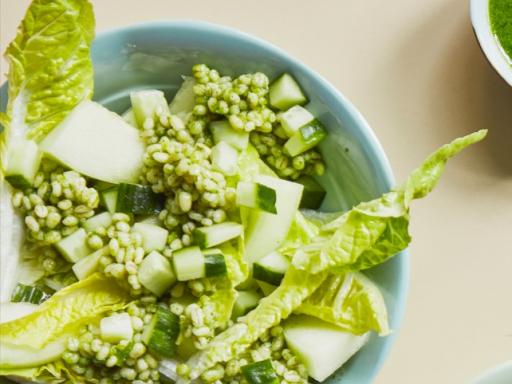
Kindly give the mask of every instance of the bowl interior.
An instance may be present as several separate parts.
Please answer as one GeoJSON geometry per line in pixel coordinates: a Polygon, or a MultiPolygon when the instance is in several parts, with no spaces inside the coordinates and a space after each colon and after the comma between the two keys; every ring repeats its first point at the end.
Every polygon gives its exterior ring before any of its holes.
{"type": "Polygon", "coordinates": [[[496,71],[508,84],[512,86],[512,60],[504,51],[492,31],[489,16],[489,0],[471,0],[470,8],[472,25],[482,50],[492,66],[496,71]]]}
{"type": "MultiPolygon", "coordinates": [[[[94,42],[92,51],[95,73],[95,99],[116,112],[122,112],[129,107],[129,92],[134,89],[149,88],[159,88],[171,97],[181,83],[183,75],[189,74],[194,63],[205,63],[228,75],[257,71],[265,72],[271,79],[285,71],[291,72],[303,87],[310,99],[309,106],[329,130],[329,136],[321,146],[328,170],[321,180],[328,192],[322,209],[332,211],[346,210],[358,202],[371,199],[388,190],[394,182],[387,159],[368,125],[356,109],[338,92],[322,78],[280,50],[265,42],[237,31],[205,23],[191,22],[160,22],[139,25],[100,34],[94,42]]],[[[368,275],[382,288],[387,304],[392,329],[398,329],[404,311],[408,277],[408,257],[404,252],[383,265],[368,271],[368,275]]],[[[326,383],[346,382],[355,384],[371,382],[385,358],[395,336],[383,338],[372,336],[370,342],[344,367],[326,381],[326,383]]],[[[2,99],[5,108],[5,84],[2,99]]]]}

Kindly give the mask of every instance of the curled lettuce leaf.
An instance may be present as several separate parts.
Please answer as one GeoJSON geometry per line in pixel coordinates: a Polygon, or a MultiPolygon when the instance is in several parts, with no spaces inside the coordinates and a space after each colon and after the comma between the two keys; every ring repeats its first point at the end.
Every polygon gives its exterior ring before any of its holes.
{"type": "Polygon", "coordinates": [[[16,37],[7,48],[5,57],[9,64],[8,80],[9,84],[9,102],[6,114],[11,124],[6,124],[9,129],[18,129],[22,127],[28,130],[28,138],[39,140],[51,130],[81,101],[92,97],[93,87],[93,70],[89,52],[94,33],[95,22],[91,4],[86,0],[33,0],[20,26],[16,37]]]}
{"type": "Polygon", "coordinates": [[[0,376],[6,376],[15,379],[16,381],[50,383],[56,384],[57,383],[69,383],[73,384],[78,383],[82,383],[83,379],[72,370],[68,369],[60,360],[55,362],[46,364],[39,367],[29,368],[5,369],[0,369],[0,376]]]}
{"type": "Polygon", "coordinates": [[[280,323],[280,321],[288,317],[292,311],[300,305],[320,284],[324,278],[325,274],[314,275],[290,268],[287,272],[280,286],[272,293],[261,300],[257,308],[250,312],[229,328],[215,337],[204,350],[198,352],[187,361],[187,365],[191,368],[190,379],[196,379],[206,370],[212,367],[219,362],[224,362],[234,357],[245,350],[259,338],[267,329],[280,323]]]}
{"type": "Polygon", "coordinates": [[[341,274],[332,274],[327,277],[320,286],[295,312],[313,316],[336,325],[345,330],[354,334],[361,335],[373,330],[382,336],[389,334],[389,328],[386,305],[383,297],[378,287],[369,279],[360,272],[349,272],[341,274]]]}
{"type": "Polygon", "coordinates": [[[128,294],[113,281],[102,274],[95,274],[58,292],[45,302],[35,311],[27,316],[8,322],[0,324],[0,368],[5,369],[14,368],[33,367],[56,360],[64,350],[63,346],[67,337],[76,333],[85,325],[98,320],[105,312],[122,308],[129,300],[128,294]]]}
{"type": "Polygon", "coordinates": [[[447,161],[466,147],[483,139],[487,132],[483,130],[455,140],[449,144],[445,145],[428,157],[426,161],[412,173],[403,186],[372,201],[360,204],[333,221],[322,226],[320,235],[310,244],[298,247],[293,254],[293,265],[298,269],[316,273],[332,268],[343,271],[351,270],[355,271],[367,269],[382,263],[400,251],[407,247],[411,240],[408,230],[409,218],[409,208],[412,200],[424,197],[435,187],[441,175],[447,161]]]}

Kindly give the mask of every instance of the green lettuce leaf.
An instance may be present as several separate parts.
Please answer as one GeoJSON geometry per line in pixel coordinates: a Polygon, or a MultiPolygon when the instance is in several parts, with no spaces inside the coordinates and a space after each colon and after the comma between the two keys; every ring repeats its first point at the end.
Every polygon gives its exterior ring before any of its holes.
{"type": "Polygon", "coordinates": [[[338,218],[321,227],[321,233],[312,243],[297,247],[293,253],[293,263],[296,268],[314,273],[334,268],[339,271],[355,271],[367,269],[382,263],[407,247],[411,240],[408,230],[410,201],[425,197],[436,185],[448,160],[466,147],[483,139],[487,131],[483,130],[455,140],[449,144],[445,145],[428,157],[422,165],[412,173],[403,186],[372,201],[360,204],[338,218]]]}
{"type": "Polygon", "coordinates": [[[215,337],[204,350],[198,352],[187,361],[187,365],[191,368],[190,379],[196,379],[206,370],[212,367],[219,362],[224,362],[234,357],[245,350],[259,338],[267,329],[280,323],[281,320],[287,318],[294,309],[318,287],[326,275],[322,273],[315,275],[290,268],[280,286],[272,293],[261,300],[257,308],[250,312],[229,328],[215,337]]]}
{"type": "Polygon", "coordinates": [[[29,368],[5,369],[0,369],[0,376],[6,376],[14,379],[32,382],[55,383],[69,383],[73,384],[78,383],[82,383],[83,379],[72,370],[69,370],[60,360],[55,362],[46,364],[39,367],[29,368]]]}
{"type": "Polygon", "coordinates": [[[334,324],[351,333],[361,335],[373,330],[382,336],[389,334],[389,328],[386,305],[383,297],[378,287],[362,273],[356,272],[349,272],[341,274],[332,274],[327,277],[316,291],[308,298],[302,304],[295,312],[313,316],[334,324]]]}
{"type": "Polygon", "coordinates": [[[86,0],[33,0],[20,26],[16,37],[7,48],[5,57],[9,64],[8,80],[9,84],[7,116],[2,117],[2,124],[6,123],[3,141],[7,139],[9,130],[16,131],[15,135],[27,134],[28,138],[39,140],[55,127],[80,101],[91,98],[93,90],[93,70],[89,52],[94,33],[95,22],[91,4],[86,0]]]}
{"type": "Polygon", "coordinates": [[[63,351],[66,338],[80,330],[83,326],[99,319],[103,313],[122,308],[129,300],[129,295],[112,280],[101,274],[95,274],[58,292],[45,302],[35,311],[29,315],[0,325],[0,369],[32,367],[56,360],[63,351]]]}

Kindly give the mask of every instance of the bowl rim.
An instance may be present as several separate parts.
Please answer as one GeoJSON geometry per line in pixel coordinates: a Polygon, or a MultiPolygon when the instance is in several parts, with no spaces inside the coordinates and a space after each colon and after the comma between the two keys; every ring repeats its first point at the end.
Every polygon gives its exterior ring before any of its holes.
{"type": "MultiPolygon", "coordinates": [[[[176,28],[205,33],[213,33],[231,38],[237,38],[259,46],[269,51],[280,59],[288,61],[298,68],[306,73],[328,91],[327,93],[347,110],[348,114],[357,122],[361,135],[364,139],[369,149],[376,157],[376,161],[381,167],[386,188],[390,190],[395,184],[395,179],[388,159],[378,139],[366,120],[358,109],[336,88],[322,76],[296,58],[277,46],[261,38],[242,31],[238,29],[201,20],[189,19],[181,19],[171,20],[162,19],[158,20],[148,21],[105,29],[96,33],[91,50],[94,51],[94,42],[101,39],[113,38],[117,35],[127,33],[132,34],[152,28],[176,28]]],[[[409,290],[410,268],[409,249],[407,248],[394,257],[399,257],[398,266],[400,277],[398,283],[397,294],[393,303],[394,309],[392,323],[393,332],[385,337],[382,348],[377,360],[373,364],[372,374],[368,377],[371,383],[380,371],[396,339],[404,319],[409,290]]],[[[4,89],[9,85],[6,80],[0,87],[4,89]]]]}
{"type": "Polygon", "coordinates": [[[491,25],[489,15],[489,0],[470,0],[470,13],[473,30],[476,36],[480,47],[489,62],[494,69],[508,84],[512,86],[512,58],[509,59],[507,54],[505,53],[498,40],[493,33],[491,29],[491,25]]]}
{"type": "Polygon", "coordinates": [[[495,366],[490,368],[479,375],[470,383],[473,384],[489,384],[493,383],[496,379],[502,379],[506,374],[507,379],[512,377],[512,360],[508,360],[495,366]]]}

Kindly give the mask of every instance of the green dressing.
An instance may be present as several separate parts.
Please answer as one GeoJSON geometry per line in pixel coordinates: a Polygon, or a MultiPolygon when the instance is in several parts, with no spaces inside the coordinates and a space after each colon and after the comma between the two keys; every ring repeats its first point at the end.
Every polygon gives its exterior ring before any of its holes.
{"type": "Polygon", "coordinates": [[[489,0],[489,14],[491,27],[494,34],[505,52],[511,61],[512,59],[512,0],[489,0]]]}

